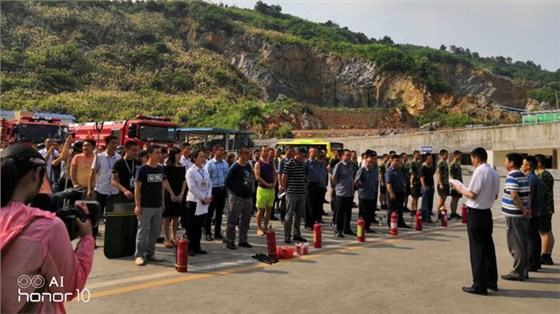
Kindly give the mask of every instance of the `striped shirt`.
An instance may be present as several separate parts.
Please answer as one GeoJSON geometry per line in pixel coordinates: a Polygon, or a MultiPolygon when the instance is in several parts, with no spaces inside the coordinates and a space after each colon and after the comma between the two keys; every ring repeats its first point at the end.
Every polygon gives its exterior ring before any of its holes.
{"type": "Polygon", "coordinates": [[[501,212],[506,216],[511,217],[522,217],[524,216],[520,209],[514,203],[511,196],[511,192],[517,192],[522,202],[523,207],[527,208],[529,204],[530,194],[530,188],[527,176],[519,170],[514,170],[509,173],[506,178],[505,182],[504,193],[502,199],[502,208],[501,212]]]}
{"type": "Polygon", "coordinates": [[[306,166],[305,162],[299,162],[294,159],[290,159],[285,165],[283,169],[283,174],[287,176],[286,187],[288,194],[306,194],[306,166]]]}

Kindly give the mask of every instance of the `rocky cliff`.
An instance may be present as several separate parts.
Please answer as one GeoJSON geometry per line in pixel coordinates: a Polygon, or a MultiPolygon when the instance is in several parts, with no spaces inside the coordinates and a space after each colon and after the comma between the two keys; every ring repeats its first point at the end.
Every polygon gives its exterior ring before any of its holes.
{"type": "Polygon", "coordinates": [[[212,42],[219,53],[226,57],[232,64],[252,82],[259,87],[263,98],[273,100],[283,94],[298,101],[325,107],[376,108],[401,108],[409,114],[414,116],[437,110],[452,113],[463,113],[482,121],[509,121],[515,118],[501,111],[496,105],[520,108],[524,108],[528,101],[526,92],[535,86],[527,82],[516,82],[509,78],[496,75],[488,71],[469,68],[462,65],[440,65],[441,76],[451,89],[448,93],[432,94],[425,86],[402,74],[381,73],[377,69],[375,63],[355,59],[344,59],[332,53],[325,52],[302,44],[272,44],[262,37],[242,35],[229,38],[223,35],[211,34],[206,33],[197,37],[212,42]]]}

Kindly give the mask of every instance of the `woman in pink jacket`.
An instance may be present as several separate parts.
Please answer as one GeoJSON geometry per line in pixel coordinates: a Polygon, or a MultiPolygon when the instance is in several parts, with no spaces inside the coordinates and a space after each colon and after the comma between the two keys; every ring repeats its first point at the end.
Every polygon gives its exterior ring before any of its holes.
{"type": "Polygon", "coordinates": [[[29,312],[50,313],[65,313],[63,301],[70,301],[83,289],[92,266],[94,247],[90,221],[76,221],[81,238],[74,251],[65,224],[53,213],[27,206],[39,192],[45,173],[46,163],[40,154],[31,147],[20,145],[14,145],[2,151],[1,174],[0,244],[1,250],[1,313],[29,312]]]}

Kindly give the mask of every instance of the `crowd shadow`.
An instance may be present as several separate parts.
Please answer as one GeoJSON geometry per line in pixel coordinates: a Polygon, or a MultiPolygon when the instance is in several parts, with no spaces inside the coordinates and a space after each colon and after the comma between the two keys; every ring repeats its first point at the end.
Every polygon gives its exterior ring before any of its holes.
{"type": "Polygon", "coordinates": [[[501,289],[493,296],[497,297],[512,298],[510,297],[517,298],[523,298],[521,299],[527,298],[532,299],[530,298],[541,299],[560,299],[560,291],[540,290],[531,290],[509,289],[501,289]]]}

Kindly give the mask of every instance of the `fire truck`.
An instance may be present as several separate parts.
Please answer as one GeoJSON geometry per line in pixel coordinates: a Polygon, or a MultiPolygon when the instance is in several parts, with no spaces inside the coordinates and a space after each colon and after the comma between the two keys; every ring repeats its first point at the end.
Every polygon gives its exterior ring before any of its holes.
{"type": "Polygon", "coordinates": [[[112,135],[117,137],[119,145],[124,146],[125,143],[131,140],[139,144],[140,148],[149,145],[154,144],[171,147],[177,143],[178,139],[178,125],[171,122],[171,118],[142,115],[137,115],[135,119],[120,121],[90,122],[70,124],[70,131],[76,140],[94,139],[97,140],[98,138],[102,141],[105,137],[112,135]]]}
{"type": "Polygon", "coordinates": [[[48,115],[40,115],[32,112],[17,111],[13,113],[13,119],[9,118],[10,119],[1,118],[1,137],[2,143],[6,145],[18,143],[28,144],[29,145],[41,143],[45,141],[45,139],[50,138],[54,140],[60,141],[64,140],[69,132],[68,126],[61,122],[61,119],[52,117],[48,115]]]}

